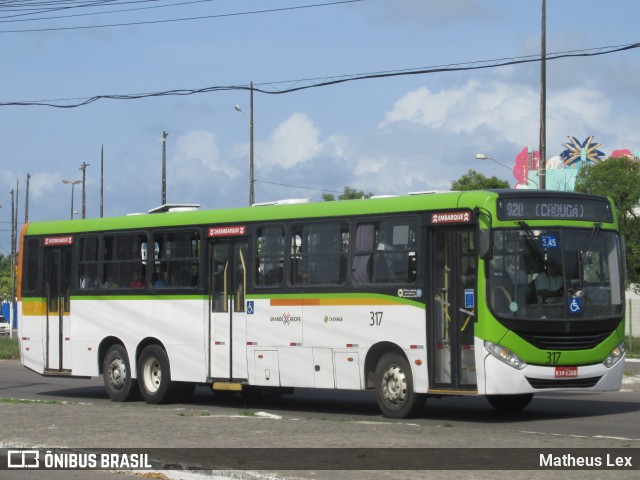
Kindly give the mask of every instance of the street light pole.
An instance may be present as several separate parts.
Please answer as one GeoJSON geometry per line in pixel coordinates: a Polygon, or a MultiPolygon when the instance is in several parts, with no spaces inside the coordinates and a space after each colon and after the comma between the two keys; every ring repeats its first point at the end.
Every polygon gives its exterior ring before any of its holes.
{"type": "Polygon", "coordinates": [[[74,211],[74,191],[75,185],[82,183],[82,181],[80,180],[62,180],[63,183],[71,185],[71,206],[70,219],[74,220],[73,219],[74,211]]]}
{"type": "MultiPolygon", "coordinates": [[[[481,153],[479,153],[474,157],[478,160],[491,160],[500,165],[508,169],[513,173],[515,174],[516,173],[513,167],[510,167],[494,158],[481,153]]],[[[529,176],[525,177],[528,185],[528,182],[532,182],[538,188],[540,188],[537,182],[528,178],[528,177],[529,176]]]]}
{"type": "Polygon", "coordinates": [[[250,140],[249,165],[249,205],[252,206],[255,202],[254,186],[255,182],[254,171],[254,93],[253,82],[250,82],[250,114],[248,117],[239,105],[235,105],[235,110],[243,114],[249,120],[250,140]]]}

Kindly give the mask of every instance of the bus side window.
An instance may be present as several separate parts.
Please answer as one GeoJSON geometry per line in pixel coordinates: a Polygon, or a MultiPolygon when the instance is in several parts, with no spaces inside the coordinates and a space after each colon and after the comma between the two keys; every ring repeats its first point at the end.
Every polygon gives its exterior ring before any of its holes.
{"type": "Polygon", "coordinates": [[[344,284],[346,280],[346,270],[349,239],[349,227],[345,222],[330,222],[314,223],[292,226],[291,241],[292,248],[290,268],[290,280],[293,285],[331,285],[344,284]]]}
{"type": "Polygon", "coordinates": [[[255,275],[254,279],[257,286],[272,287],[276,287],[282,285],[284,264],[285,240],[285,231],[283,226],[270,226],[266,227],[256,228],[255,275]]]}
{"type": "Polygon", "coordinates": [[[105,289],[127,289],[134,288],[138,289],[145,287],[146,271],[146,266],[143,262],[143,247],[146,243],[147,239],[146,233],[132,233],[128,234],[109,235],[104,237],[104,260],[101,287],[105,289]]]}
{"type": "Polygon", "coordinates": [[[157,232],[153,233],[154,257],[152,285],[159,288],[192,288],[197,286],[199,282],[200,237],[198,230],[188,230],[173,232],[157,232]]]}
{"type": "Polygon", "coordinates": [[[23,273],[23,292],[36,293],[40,287],[40,275],[43,270],[40,266],[41,258],[40,251],[41,253],[40,240],[37,238],[29,238],[26,244],[23,273]]]}
{"type": "Polygon", "coordinates": [[[356,230],[354,252],[352,263],[352,279],[355,284],[367,284],[414,283],[417,277],[417,218],[395,218],[367,222],[358,224],[356,230]]]}
{"type": "Polygon", "coordinates": [[[78,242],[78,272],[77,270],[78,287],[82,290],[92,290],[97,288],[98,273],[97,275],[98,257],[99,249],[97,236],[92,236],[88,237],[81,237],[78,242]]]}

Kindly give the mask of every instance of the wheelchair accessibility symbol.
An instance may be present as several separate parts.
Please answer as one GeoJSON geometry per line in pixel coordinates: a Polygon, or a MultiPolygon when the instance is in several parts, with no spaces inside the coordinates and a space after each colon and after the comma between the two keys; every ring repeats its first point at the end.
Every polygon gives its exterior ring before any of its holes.
{"type": "Polygon", "coordinates": [[[247,301],[247,314],[254,314],[254,301],[247,301]]]}
{"type": "Polygon", "coordinates": [[[577,297],[571,297],[570,301],[569,302],[569,313],[573,314],[577,314],[582,313],[582,311],[581,298],[577,297]]]}

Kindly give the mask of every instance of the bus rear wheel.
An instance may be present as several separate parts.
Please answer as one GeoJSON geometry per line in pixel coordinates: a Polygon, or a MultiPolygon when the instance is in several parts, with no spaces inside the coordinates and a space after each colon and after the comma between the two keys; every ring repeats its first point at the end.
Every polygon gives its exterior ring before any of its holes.
{"type": "Polygon", "coordinates": [[[136,380],[132,378],[129,359],[125,348],[121,345],[116,344],[109,348],[103,360],[103,381],[107,392],[112,401],[122,402],[134,399],[138,393],[136,380]]]}
{"type": "Polygon", "coordinates": [[[171,377],[169,361],[166,353],[164,349],[158,345],[149,345],[143,349],[138,361],[138,382],[141,394],[146,403],[157,404],[174,401],[178,391],[178,385],[171,381],[171,377]]]}
{"type": "Polygon", "coordinates": [[[497,410],[508,412],[512,412],[519,411],[527,407],[532,400],[534,395],[532,394],[516,394],[514,395],[487,395],[488,402],[497,410]]]}
{"type": "Polygon", "coordinates": [[[385,416],[392,418],[412,418],[421,413],[424,407],[426,396],[414,392],[412,371],[409,363],[404,356],[396,353],[387,353],[379,359],[375,372],[375,390],[379,407],[385,416]]]}

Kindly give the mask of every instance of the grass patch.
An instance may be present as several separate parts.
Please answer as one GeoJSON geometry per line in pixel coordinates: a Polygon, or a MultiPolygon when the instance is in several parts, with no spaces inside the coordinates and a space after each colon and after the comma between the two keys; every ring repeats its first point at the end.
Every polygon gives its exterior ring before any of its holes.
{"type": "Polygon", "coordinates": [[[242,410],[240,413],[241,416],[251,417],[255,417],[256,416],[255,412],[254,412],[250,410],[242,410]]]}
{"type": "Polygon", "coordinates": [[[62,402],[54,400],[41,400],[19,399],[3,397],[0,397],[0,403],[13,404],[44,404],[49,405],[62,404],[62,402]]]}
{"type": "Polygon", "coordinates": [[[640,337],[635,337],[626,336],[624,341],[625,349],[625,353],[628,358],[640,358],[640,337]]]}
{"type": "Polygon", "coordinates": [[[8,360],[12,360],[19,359],[19,346],[17,337],[12,338],[8,337],[0,337],[0,359],[8,360]]]}

